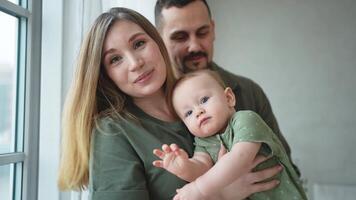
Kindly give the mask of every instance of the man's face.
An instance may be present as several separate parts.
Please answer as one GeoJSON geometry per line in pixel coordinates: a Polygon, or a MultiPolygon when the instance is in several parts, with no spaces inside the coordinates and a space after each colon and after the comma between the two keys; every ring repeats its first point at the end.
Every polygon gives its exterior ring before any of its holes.
{"type": "Polygon", "coordinates": [[[207,8],[203,2],[198,0],[191,3],[182,8],[172,7],[162,10],[162,22],[159,30],[168,50],[170,58],[175,67],[189,71],[206,68],[212,60],[213,54],[213,44],[215,37],[214,24],[209,15],[207,8]]]}

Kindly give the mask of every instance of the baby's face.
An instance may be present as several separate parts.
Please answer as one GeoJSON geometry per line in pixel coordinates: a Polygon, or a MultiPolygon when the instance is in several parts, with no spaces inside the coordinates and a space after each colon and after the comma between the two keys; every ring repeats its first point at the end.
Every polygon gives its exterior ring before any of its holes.
{"type": "Polygon", "coordinates": [[[223,89],[214,78],[207,74],[200,74],[182,81],[175,89],[173,93],[172,100],[174,108],[178,115],[183,121],[191,133],[199,137],[207,137],[224,130],[230,118],[235,112],[234,108],[235,102],[234,94],[232,93],[231,89],[223,89]]]}

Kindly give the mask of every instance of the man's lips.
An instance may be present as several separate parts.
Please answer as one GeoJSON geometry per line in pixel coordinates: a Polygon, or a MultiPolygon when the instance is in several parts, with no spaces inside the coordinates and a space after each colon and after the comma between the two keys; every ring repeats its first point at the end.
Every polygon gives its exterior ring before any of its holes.
{"type": "Polygon", "coordinates": [[[207,123],[210,118],[211,120],[211,117],[204,117],[204,118],[200,120],[199,125],[200,127],[206,123],[207,123]]]}
{"type": "Polygon", "coordinates": [[[143,82],[147,80],[151,77],[153,71],[154,71],[152,68],[152,70],[145,72],[139,76],[135,79],[134,83],[139,83],[143,82]]]}
{"type": "Polygon", "coordinates": [[[186,59],[189,61],[195,61],[205,58],[205,56],[197,55],[199,56],[192,56],[186,59]]]}

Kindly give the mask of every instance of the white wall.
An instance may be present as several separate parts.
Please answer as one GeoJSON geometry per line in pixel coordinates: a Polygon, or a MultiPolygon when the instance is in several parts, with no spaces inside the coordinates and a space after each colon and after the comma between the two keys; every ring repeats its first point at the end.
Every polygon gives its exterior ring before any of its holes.
{"type": "Polygon", "coordinates": [[[354,87],[356,83],[356,21],[356,1],[352,0],[248,0],[227,0],[221,1],[207,0],[211,7],[216,24],[215,61],[231,71],[251,78],[261,85],[267,94],[270,100],[281,129],[291,146],[293,158],[302,171],[303,177],[307,178],[311,188],[312,184],[336,184],[356,186],[356,159],[354,147],[356,140],[356,91],[354,87]]]}

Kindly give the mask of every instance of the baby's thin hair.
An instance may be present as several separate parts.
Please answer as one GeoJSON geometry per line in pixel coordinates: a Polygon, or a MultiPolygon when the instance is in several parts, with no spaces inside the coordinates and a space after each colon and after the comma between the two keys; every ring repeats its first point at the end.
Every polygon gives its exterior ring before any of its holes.
{"type": "Polygon", "coordinates": [[[181,75],[175,82],[169,94],[168,99],[168,104],[170,108],[174,111],[172,100],[172,98],[174,91],[179,85],[185,81],[197,76],[204,74],[205,74],[211,77],[224,89],[227,87],[226,85],[220,76],[217,72],[209,69],[201,69],[203,70],[198,70],[186,73],[181,75]]]}

